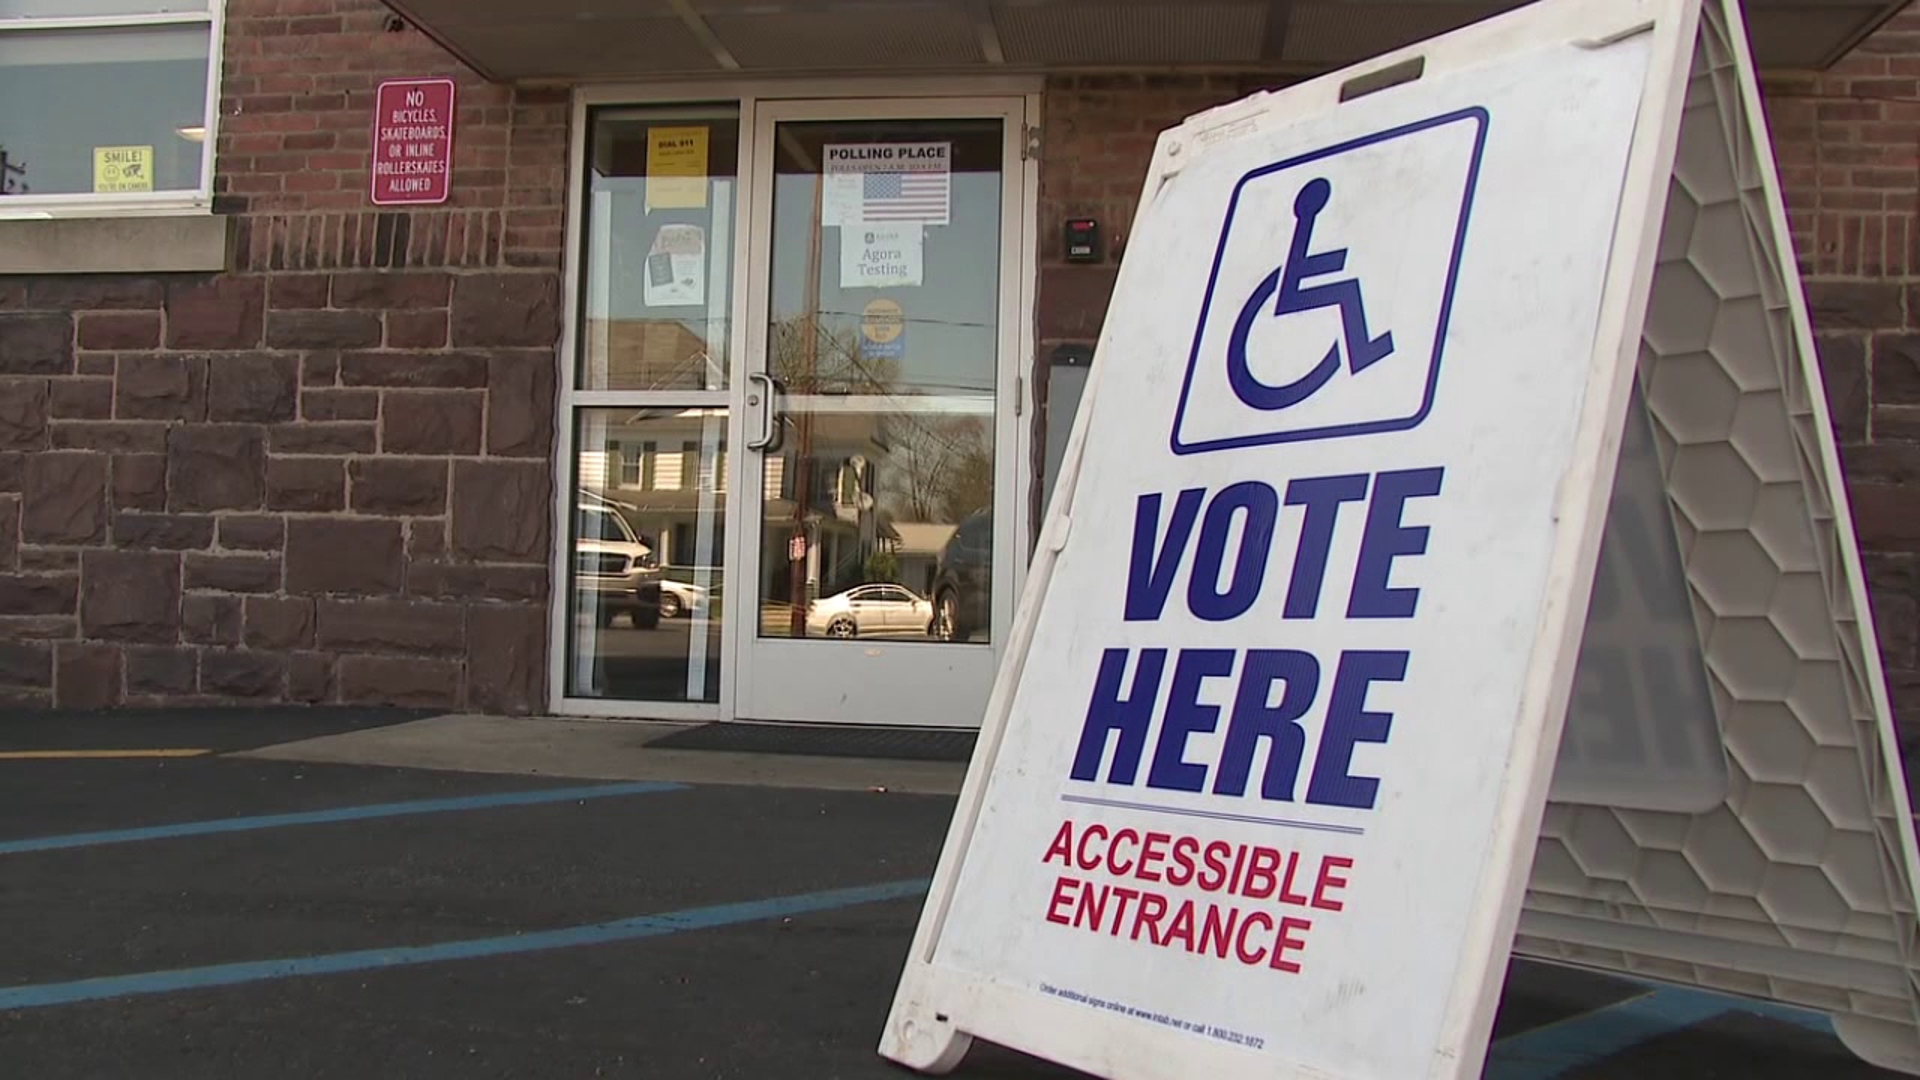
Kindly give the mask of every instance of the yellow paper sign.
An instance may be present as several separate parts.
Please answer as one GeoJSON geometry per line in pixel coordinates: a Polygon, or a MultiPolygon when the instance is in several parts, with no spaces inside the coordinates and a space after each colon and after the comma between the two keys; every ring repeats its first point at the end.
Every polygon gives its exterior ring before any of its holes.
{"type": "Polygon", "coordinates": [[[648,128],[646,203],[647,210],[658,208],[704,208],[707,203],[708,129],[704,126],[648,128]]]}
{"type": "Polygon", "coordinates": [[[154,190],[153,172],[154,150],[152,146],[124,146],[120,147],[96,147],[94,151],[94,189],[95,193],[148,192],[154,190]]]}

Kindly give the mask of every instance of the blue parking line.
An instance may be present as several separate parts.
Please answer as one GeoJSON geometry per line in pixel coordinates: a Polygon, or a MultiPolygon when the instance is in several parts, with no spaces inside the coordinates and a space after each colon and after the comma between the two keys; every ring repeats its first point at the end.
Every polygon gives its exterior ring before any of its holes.
{"type": "Polygon", "coordinates": [[[1643,1043],[1734,1012],[1746,1012],[1828,1033],[1832,1028],[1823,1013],[1692,989],[1669,986],[1654,988],[1614,1005],[1520,1033],[1494,1043],[1482,1080],[1549,1080],[1624,1052],[1643,1043]]]}
{"type": "Polygon", "coordinates": [[[920,879],[702,907],[590,925],[421,946],[366,950],[286,959],[233,963],[0,989],[0,1012],[217,987],[289,978],[315,976],[507,955],[647,938],[826,911],[923,895],[931,882],[920,879]]]}
{"type": "Polygon", "coordinates": [[[637,782],[576,787],[539,789],[474,796],[418,800],[337,808],[326,810],[228,818],[137,828],[68,834],[0,842],[0,855],[16,854],[225,833],[404,816],[555,803],[687,790],[688,785],[662,782],[637,782]]]}

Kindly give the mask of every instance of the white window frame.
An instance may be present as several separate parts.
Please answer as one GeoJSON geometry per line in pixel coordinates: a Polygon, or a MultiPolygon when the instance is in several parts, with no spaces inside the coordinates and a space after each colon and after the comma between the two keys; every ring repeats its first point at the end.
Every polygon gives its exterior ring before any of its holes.
{"type": "Polygon", "coordinates": [[[187,25],[205,25],[209,38],[206,107],[202,123],[200,187],[196,190],[129,193],[86,193],[30,194],[0,196],[0,221],[194,214],[212,213],[214,171],[218,138],[226,0],[207,0],[207,10],[123,15],[77,16],[33,16],[0,18],[0,37],[17,32],[75,31],[152,28],[187,25]]]}

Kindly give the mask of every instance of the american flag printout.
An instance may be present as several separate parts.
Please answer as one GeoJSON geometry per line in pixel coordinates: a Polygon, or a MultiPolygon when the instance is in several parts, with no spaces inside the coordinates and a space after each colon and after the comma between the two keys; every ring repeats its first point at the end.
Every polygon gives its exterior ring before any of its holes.
{"type": "Polygon", "coordinates": [[[918,223],[924,225],[946,225],[950,219],[951,143],[943,142],[912,143],[832,144],[825,147],[825,224],[848,225],[863,223],[918,223]]]}

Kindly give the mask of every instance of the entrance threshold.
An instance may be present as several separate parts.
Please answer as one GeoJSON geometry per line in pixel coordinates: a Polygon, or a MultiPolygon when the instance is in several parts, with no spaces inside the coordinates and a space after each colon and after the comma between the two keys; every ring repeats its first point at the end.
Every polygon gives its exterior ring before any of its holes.
{"type": "Polygon", "coordinates": [[[881,794],[954,796],[959,791],[968,765],[961,761],[893,756],[828,756],[825,749],[809,753],[693,750],[661,746],[660,740],[688,731],[686,724],[602,718],[514,717],[446,714],[391,726],[280,743],[229,756],[246,758],[590,780],[658,782],[692,786],[769,787],[869,792],[881,794]]]}
{"type": "Polygon", "coordinates": [[[970,729],[891,727],[864,725],[746,721],[719,721],[686,728],[652,741],[650,745],[657,749],[948,762],[965,764],[971,761],[978,732],[970,729]]]}

